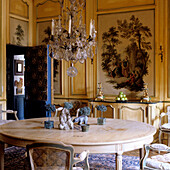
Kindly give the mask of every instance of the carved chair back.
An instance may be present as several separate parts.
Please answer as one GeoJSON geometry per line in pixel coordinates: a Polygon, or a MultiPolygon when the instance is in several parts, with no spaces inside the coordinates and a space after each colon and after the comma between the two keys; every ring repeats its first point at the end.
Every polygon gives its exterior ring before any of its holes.
{"type": "Polygon", "coordinates": [[[15,121],[13,120],[6,120],[7,118],[7,114],[12,114],[15,116],[12,116],[16,119],[14,120],[19,120],[17,116],[17,111],[9,110],[2,110],[2,106],[0,104],[0,125],[7,123],[11,121],[15,121]]]}
{"type": "MultiPolygon", "coordinates": [[[[85,160],[83,159],[87,158],[88,153],[86,152],[83,153],[83,156],[75,158],[74,157],[74,148],[70,145],[65,145],[64,143],[60,142],[57,142],[53,143],[34,143],[30,145],[27,145],[27,152],[30,164],[32,170],[40,170],[49,169],[54,170],[52,169],[59,170],[71,170],[73,169],[73,165],[79,162],[85,160]]],[[[89,166],[87,160],[86,161],[86,168],[88,169],[89,166]]]]}

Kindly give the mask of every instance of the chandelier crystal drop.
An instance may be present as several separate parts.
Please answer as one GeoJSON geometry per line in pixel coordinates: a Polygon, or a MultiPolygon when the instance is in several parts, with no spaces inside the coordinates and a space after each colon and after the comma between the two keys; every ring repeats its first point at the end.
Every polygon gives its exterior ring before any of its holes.
{"type": "Polygon", "coordinates": [[[59,0],[59,1],[61,8],[62,13],[58,18],[58,20],[54,19],[52,19],[52,26],[50,46],[51,57],[57,60],[64,60],[69,61],[71,62],[71,66],[67,71],[68,76],[72,77],[76,76],[78,72],[77,69],[72,65],[75,64],[78,60],[80,63],[84,63],[84,62],[87,58],[88,57],[92,59],[94,55],[93,52],[96,45],[97,44],[95,40],[96,36],[95,23],[95,21],[91,19],[90,22],[89,36],[87,38],[86,30],[86,26],[83,22],[83,17],[82,15],[85,8],[86,0],[69,0],[70,4],[70,7],[65,9],[64,8],[63,6],[64,0],[59,0]]]}

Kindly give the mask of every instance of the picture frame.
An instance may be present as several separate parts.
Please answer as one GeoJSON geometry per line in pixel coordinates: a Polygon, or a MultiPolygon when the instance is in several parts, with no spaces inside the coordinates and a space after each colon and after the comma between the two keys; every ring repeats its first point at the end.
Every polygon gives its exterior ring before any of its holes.
{"type": "Polygon", "coordinates": [[[24,66],[24,62],[20,60],[14,60],[14,66],[15,64],[14,69],[15,67],[14,72],[15,70],[14,75],[24,75],[24,68],[23,70],[24,66]]]}
{"type": "MultiPolygon", "coordinates": [[[[103,92],[105,97],[110,97],[118,95],[120,91],[121,91],[131,98],[142,95],[143,86],[144,82],[148,84],[148,92],[150,96],[155,96],[155,36],[155,10],[141,10],[139,11],[121,12],[109,14],[99,14],[97,20],[98,18],[98,41],[97,64],[97,84],[102,82],[103,92]],[[129,77],[133,74],[131,73],[136,74],[135,69],[138,67],[135,65],[136,59],[135,54],[131,55],[134,58],[130,59],[130,54],[128,57],[128,49],[132,43],[132,39],[136,43],[135,37],[131,34],[131,38],[127,38],[127,33],[128,32],[124,31],[126,26],[131,26],[135,21],[142,25],[148,32],[147,34],[151,36],[145,37],[142,35],[146,42],[141,42],[147,44],[149,49],[144,49],[147,54],[148,59],[146,63],[147,67],[145,67],[144,73],[140,79],[141,82],[135,85],[138,87],[133,87],[135,83],[129,81],[133,80],[129,77]],[[113,56],[115,57],[113,62],[109,62],[112,60],[112,54],[107,51],[109,46],[107,46],[107,40],[108,36],[113,36],[115,32],[117,36],[113,37],[115,42],[110,49],[116,53],[113,56]],[[131,69],[126,70],[125,67],[127,68],[127,63],[131,63],[131,69]],[[123,66],[119,67],[117,63],[121,63],[123,66]],[[123,71],[117,68],[121,68],[124,67],[123,71]],[[107,59],[107,55],[111,57],[107,59]],[[119,72],[119,75],[114,74],[119,72]],[[130,87],[130,83],[133,85],[130,87]],[[129,84],[126,82],[130,82],[129,84]],[[117,71],[114,70],[117,69],[117,71]]],[[[141,72],[141,68],[136,71],[140,74],[141,72]]]]}

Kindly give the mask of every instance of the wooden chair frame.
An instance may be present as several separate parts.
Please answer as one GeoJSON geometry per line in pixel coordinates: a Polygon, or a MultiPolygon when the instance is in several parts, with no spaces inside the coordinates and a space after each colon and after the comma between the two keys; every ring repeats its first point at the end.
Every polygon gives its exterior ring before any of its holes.
{"type": "MultiPolygon", "coordinates": [[[[160,116],[159,127],[159,143],[162,143],[162,140],[165,140],[160,138],[162,137],[162,133],[165,133],[170,134],[170,129],[166,128],[168,129],[162,127],[163,124],[162,123],[164,117],[167,116],[169,121],[170,117],[170,113],[168,111],[167,113],[163,112],[162,112],[160,116]]],[[[168,124],[170,125],[170,121],[168,124]]]]}
{"type": "Polygon", "coordinates": [[[9,114],[14,114],[16,120],[19,120],[17,116],[17,111],[9,110],[2,110],[2,113],[9,114]]]}
{"type": "Polygon", "coordinates": [[[158,152],[159,155],[161,151],[162,152],[170,153],[170,147],[167,146],[163,144],[157,144],[155,144],[159,146],[160,145],[160,149],[156,148],[153,147],[154,144],[149,144],[151,145],[144,145],[145,149],[145,156],[144,156],[142,160],[141,158],[141,164],[142,170],[147,170],[145,169],[150,170],[154,170],[156,169],[152,167],[148,167],[146,164],[146,161],[149,155],[151,149],[152,150],[158,152]]]}

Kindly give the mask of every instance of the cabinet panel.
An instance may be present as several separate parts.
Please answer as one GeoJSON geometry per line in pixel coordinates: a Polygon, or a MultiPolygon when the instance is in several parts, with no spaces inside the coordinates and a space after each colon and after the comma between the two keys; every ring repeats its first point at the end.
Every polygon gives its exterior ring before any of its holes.
{"type": "Polygon", "coordinates": [[[28,10],[29,12],[28,4],[22,0],[10,0],[9,3],[10,6],[9,9],[10,14],[13,14],[27,18],[29,18],[29,14],[28,10]]]}
{"type": "Polygon", "coordinates": [[[146,118],[145,107],[137,106],[138,107],[132,106],[120,106],[118,112],[119,112],[118,114],[118,118],[126,120],[131,120],[143,122],[146,122],[146,118]]]}
{"type": "Polygon", "coordinates": [[[111,0],[100,0],[96,1],[98,2],[98,10],[114,9],[116,8],[131,7],[145,5],[150,5],[155,3],[154,0],[135,0],[131,1],[127,0],[113,0],[115,1],[111,0]]]}
{"type": "Polygon", "coordinates": [[[170,50],[169,46],[170,42],[170,37],[169,39],[170,35],[170,1],[168,1],[168,14],[167,23],[167,27],[168,37],[167,35],[168,39],[167,38],[168,43],[167,41],[168,46],[167,51],[168,55],[167,53],[167,88],[168,86],[167,91],[167,97],[170,98],[170,66],[169,68],[170,62],[170,50]]]}
{"type": "Polygon", "coordinates": [[[0,20],[0,100],[5,100],[6,96],[6,91],[5,93],[6,85],[6,56],[5,52],[6,54],[6,48],[5,50],[6,44],[6,21],[5,6],[5,2],[4,0],[0,0],[0,17],[1,15],[0,20]]]}
{"type": "Polygon", "coordinates": [[[78,73],[76,77],[72,78],[71,79],[71,95],[85,95],[87,94],[86,87],[86,76],[87,78],[86,73],[86,62],[83,64],[78,63],[73,67],[76,67],[78,71],[78,73]]]}
{"type": "MultiPolygon", "coordinates": [[[[115,106],[114,106],[110,104],[102,104],[104,105],[108,108],[107,109],[104,113],[103,111],[103,117],[110,118],[115,118],[115,106]]],[[[101,111],[98,111],[96,107],[98,107],[96,106],[101,104],[99,102],[97,105],[96,104],[92,110],[94,111],[93,116],[94,117],[101,117],[101,111]]]]}
{"type": "Polygon", "coordinates": [[[36,16],[37,14],[36,18],[38,19],[43,18],[52,17],[60,15],[60,10],[61,12],[60,7],[60,3],[59,5],[58,1],[51,1],[47,0],[47,2],[46,0],[44,4],[44,2],[42,3],[37,4],[36,9],[36,16]]]}

